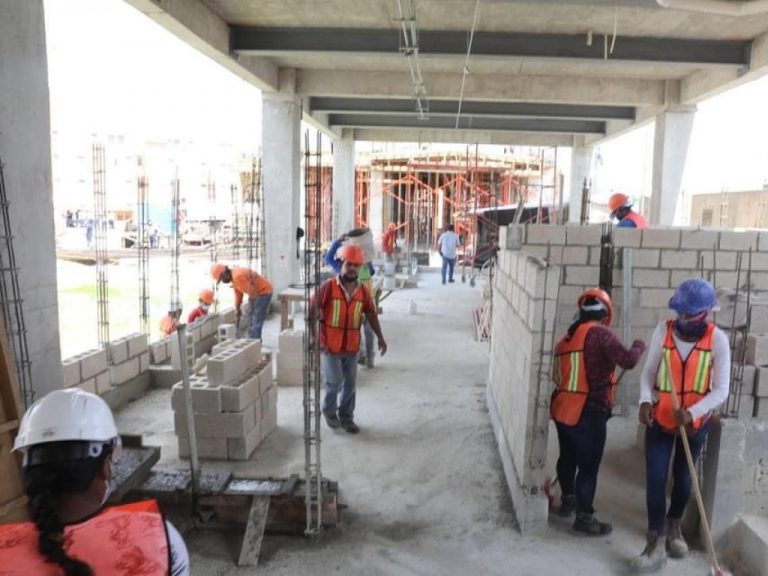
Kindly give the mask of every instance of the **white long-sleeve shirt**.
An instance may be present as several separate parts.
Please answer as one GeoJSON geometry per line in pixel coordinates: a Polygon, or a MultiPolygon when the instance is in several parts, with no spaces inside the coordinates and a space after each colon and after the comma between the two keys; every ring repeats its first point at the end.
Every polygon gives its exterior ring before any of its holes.
{"type": "MultiPolygon", "coordinates": [[[[711,392],[694,405],[687,409],[694,420],[703,416],[720,405],[728,399],[731,365],[730,348],[727,336],[722,330],[716,327],[713,334],[712,369],[710,377],[710,384],[711,392]]],[[[640,404],[647,402],[654,403],[657,399],[657,394],[654,388],[658,370],[662,357],[662,351],[666,329],[666,323],[659,323],[654,332],[648,350],[640,381],[640,404]]],[[[695,342],[686,342],[673,333],[674,342],[681,357],[685,362],[695,346],[695,342]]]]}

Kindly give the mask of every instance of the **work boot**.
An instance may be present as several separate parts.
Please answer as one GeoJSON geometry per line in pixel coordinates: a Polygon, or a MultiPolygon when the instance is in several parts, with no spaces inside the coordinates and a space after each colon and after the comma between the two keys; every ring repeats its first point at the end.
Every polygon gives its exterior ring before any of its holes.
{"type": "Polygon", "coordinates": [[[612,532],[612,526],[607,523],[601,522],[595,518],[594,514],[582,513],[577,513],[576,518],[573,525],[573,529],[578,532],[583,533],[589,536],[601,536],[609,534],[612,532]]]}
{"type": "Polygon", "coordinates": [[[576,509],[576,498],[575,494],[562,495],[561,505],[558,510],[558,515],[562,517],[569,517],[576,509]]]}
{"type": "Polygon", "coordinates": [[[324,419],[329,428],[334,429],[339,428],[342,424],[338,417],[335,414],[323,412],[324,419]]]}
{"type": "Polygon", "coordinates": [[[370,369],[374,368],[374,360],[372,356],[368,356],[365,361],[365,364],[366,368],[370,369]]]}
{"type": "Polygon", "coordinates": [[[650,531],[647,534],[647,544],[642,554],[638,557],[632,560],[630,566],[633,572],[638,573],[652,573],[657,572],[663,568],[667,560],[666,548],[659,543],[660,537],[656,532],[650,531]]]}
{"type": "Polygon", "coordinates": [[[681,520],[669,518],[667,520],[666,549],[669,557],[676,559],[686,558],[688,552],[688,546],[681,532],[681,520]]]}
{"type": "Polygon", "coordinates": [[[358,365],[365,365],[367,360],[365,355],[359,355],[358,358],[358,365]]]}
{"type": "Polygon", "coordinates": [[[358,425],[352,420],[340,420],[340,424],[343,429],[349,433],[353,434],[357,434],[360,430],[358,425]]]}

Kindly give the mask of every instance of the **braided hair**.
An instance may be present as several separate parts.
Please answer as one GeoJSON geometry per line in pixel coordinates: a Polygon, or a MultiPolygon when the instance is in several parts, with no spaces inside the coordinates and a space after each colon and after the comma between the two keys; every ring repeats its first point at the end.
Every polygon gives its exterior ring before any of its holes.
{"type": "Polygon", "coordinates": [[[575,318],[568,330],[568,336],[572,337],[575,332],[581,324],[590,321],[601,321],[608,316],[609,312],[604,306],[600,307],[601,303],[596,297],[590,296],[584,299],[575,318]]]}
{"type": "Polygon", "coordinates": [[[31,462],[35,461],[35,451],[46,451],[43,462],[24,466],[24,482],[30,514],[39,532],[39,540],[38,549],[47,561],[59,565],[67,576],[93,576],[93,570],[88,564],[69,556],[63,548],[64,525],[57,511],[59,499],[62,495],[82,493],[88,489],[107,456],[111,455],[111,449],[105,449],[97,458],[88,457],[71,460],[65,455],[73,448],[80,450],[88,442],[71,441],[42,444],[31,448],[28,457],[31,462]]]}

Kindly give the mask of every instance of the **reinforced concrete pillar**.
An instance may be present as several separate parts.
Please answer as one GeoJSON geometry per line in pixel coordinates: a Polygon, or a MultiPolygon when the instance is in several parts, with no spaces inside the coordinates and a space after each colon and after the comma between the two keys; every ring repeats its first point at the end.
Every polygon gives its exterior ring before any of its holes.
{"type": "Polygon", "coordinates": [[[51,171],[51,134],[45,28],[43,0],[25,0],[13,2],[0,2],[0,157],[4,166],[5,186],[9,202],[10,222],[19,281],[31,368],[32,389],[37,399],[49,391],[63,388],[57,298],[57,277],[51,171]]]}
{"type": "Polygon", "coordinates": [[[687,108],[683,110],[663,112],[656,117],[655,126],[652,184],[652,190],[649,221],[651,225],[670,226],[674,224],[681,186],[695,114],[695,108],[687,108]]]}
{"type": "Polygon", "coordinates": [[[374,240],[374,245],[380,248],[380,240],[383,234],[385,213],[384,206],[383,181],[383,173],[379,170],[370,169],[368,205],[368,226],[372,233],[374,240]]]}
{"type": "Polygon", "coordinates": [[[335,224],[334,238],[354,228],[355,200],[355,144],[351,130],[343,130],[342,137],[334,142],[333,167],[333,206],[335,216],[334,220],[335,224]]]}
{"type": "Polygon", "coordinates": [[[572,148],[570,179],[569,181],[568,220],[569,223],[580,223],[582,206],[583,192],[584,187],[590,176],[591,163],[593,150],[593,146],[577,145],[572,148]]]}
{"type": "Polygon", "coordinates": [[[301,187],[300,182],[300,166],[301,152],[300,141],[301,106],[299,98],[291,90],[287,93],[281,92],[273,94],[263,93],[262,152],[262,177],[264,194],[267,265],[267,275],[276,294],[298,280],[301,261],[297,257],[296,229],[304,224],[300,214],[301,187]]]}

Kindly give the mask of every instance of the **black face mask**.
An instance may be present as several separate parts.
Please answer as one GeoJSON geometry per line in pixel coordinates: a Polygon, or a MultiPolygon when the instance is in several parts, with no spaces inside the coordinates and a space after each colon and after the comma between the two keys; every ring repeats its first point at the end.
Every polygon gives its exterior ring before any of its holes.
{"type": "Polygon", "coordinates": [[[707,328],[707,310],[695,316],[687,319],[677,318],[674,325],[676,331],[682,338],[689,339],[697,339],[703,336],[707,328]]]}

